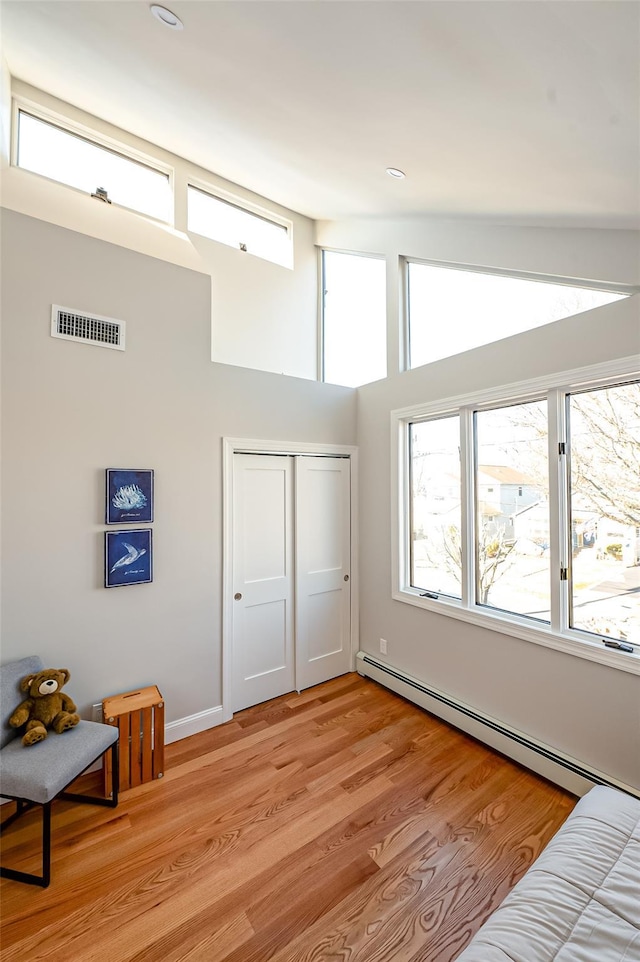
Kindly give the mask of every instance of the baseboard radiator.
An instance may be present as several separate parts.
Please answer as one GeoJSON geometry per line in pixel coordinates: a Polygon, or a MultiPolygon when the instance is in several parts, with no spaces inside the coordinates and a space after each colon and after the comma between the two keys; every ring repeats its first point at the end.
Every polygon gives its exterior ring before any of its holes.
{"type": "Polygon", "coordinates": [[[640,798],[639,790],[592,768],[546,745],[455,699],[446,693],[428,686],[423,682],[361,651],[357,654],[356,667],[358,673],[381,684],[434,715],[440,718],[576,795],[581,796],[597,783],[616,788],[640,798]]]}

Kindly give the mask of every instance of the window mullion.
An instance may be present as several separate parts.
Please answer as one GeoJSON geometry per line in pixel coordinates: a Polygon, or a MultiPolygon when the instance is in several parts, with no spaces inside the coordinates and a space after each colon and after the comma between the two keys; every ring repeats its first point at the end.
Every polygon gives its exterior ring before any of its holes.
{"type": "Polygon", "coordinates": [[[476,594],[475,512],[475,451],[474,412],[470,409],[462,409],[460,415],[461,498],[461,534],[462,556],[461,589],[462,603],[463,607],[474,607],[476,594]]]}
{"type": "Polygon", "coordinates": [[[569,598],[568,594],[570,561],[568,549],[569,541],[568,534],[569,516],[567,492],[567,437],[565,396],[562,390],[552,390],[548,395],[549,495],[550,552],[550,601],[552,630],[559,632],[567,629],[569,622],[568,612],[569,598]],[[567,578],[563,580],[561,573],[564,569],[567,573],[567,578]]]}

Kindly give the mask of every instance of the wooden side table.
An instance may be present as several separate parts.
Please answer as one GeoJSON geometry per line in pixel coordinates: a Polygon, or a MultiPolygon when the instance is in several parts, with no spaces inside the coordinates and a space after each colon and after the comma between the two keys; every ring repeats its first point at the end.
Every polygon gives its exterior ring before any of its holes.
{"type": "MultiPolygon", "coordinates": [[[[119,729],[119,790],[122,791],[163,776],[164,772],[164,700],[156,685],[103,699],[102,703],[103,721],[119,729]]],[[[104,770],[105,786],[110,784],[110,754],[104,770]]]]}

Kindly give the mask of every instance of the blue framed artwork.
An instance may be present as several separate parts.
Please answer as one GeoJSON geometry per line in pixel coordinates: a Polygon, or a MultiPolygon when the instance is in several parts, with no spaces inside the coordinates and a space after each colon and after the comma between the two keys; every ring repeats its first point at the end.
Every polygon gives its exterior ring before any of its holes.
{"type": "Polygon", "coordinates": [[[153,581],[152,566],[152,529],[146,529],[105,532],[105,587],[109,588],[113,587],[137,584],[149,583],[153,581]]]}
{"type": "Polygon", "coordinates": [[[132,469],[106,469],[106,524],[141,523],[149,523],[154,521],[154,470],[132,469]]]}

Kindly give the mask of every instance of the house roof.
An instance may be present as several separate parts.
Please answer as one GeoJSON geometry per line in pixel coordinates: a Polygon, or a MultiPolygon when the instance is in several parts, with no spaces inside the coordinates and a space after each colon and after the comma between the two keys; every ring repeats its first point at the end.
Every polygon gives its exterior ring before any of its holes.
{"type": "Polygon", "coordinates": [[[479,465],[478,471],[494,479],[502,484],[532,485],[536,483],[529,477],[523,474],[517,470],[508,466],[494,465],[479,465]]]}
{"type": "Polygon", "coordinates": [[[282,2],[165,0],[183,22],[184,30],[170,30],[151,16],[148,3],[95,0],[91,2],[2,0],[3,50],[11,75],[282,205],[316,219],[412,216],[484,218],[506,224],[575,227],[633,227],[639,222],[640,121],[638,71],[639,4],[613,0],[506,3],[495,0],[387,0],[282,2]],[[388,166],[405,170],[406,180],[395,181],[384,172],[388,166]]]}

